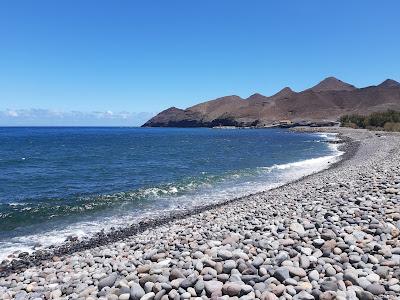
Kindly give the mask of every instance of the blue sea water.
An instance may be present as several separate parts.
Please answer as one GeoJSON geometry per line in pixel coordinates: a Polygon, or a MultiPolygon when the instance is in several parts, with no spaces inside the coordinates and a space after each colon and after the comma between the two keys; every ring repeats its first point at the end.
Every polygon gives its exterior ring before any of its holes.
{"type": "Polygon", "coordinates": [[[102,229],[128,225],[146,217],[167,214],[172,211],[224,201],[240,196],[269,189],[300,177],[325,168],[341,154],[330,144],[321,142],[334,137],[319,134],[297,133],[281,129],[234,130],[197,128],[193,129],[163,128],[59,128],[19,127],[15,128],[0,128],[0,260],[15,251],[26,251],[61,243],[70,235],[89,236],[102,229]]]}

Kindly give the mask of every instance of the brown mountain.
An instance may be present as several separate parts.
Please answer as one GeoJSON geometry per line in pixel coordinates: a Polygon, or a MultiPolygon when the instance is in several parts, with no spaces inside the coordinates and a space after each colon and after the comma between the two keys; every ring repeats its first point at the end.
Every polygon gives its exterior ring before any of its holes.
{"type": "Polygon", "coordinates": [[[311,122],[318,122],[337,121],[341,115],[353,113],[366,114],[377,111],[383,111],[389,109],[400,110],[400,83],[388,78],[379,85],[362,88],[358,88],[333,77],[328,77],[313,87],[300,92],[295,92],[287,87],[269,97],[256,93],[245,99],[235,95],[223,97],[195,105],[186,109],[181,109],[173,107],[163,111],[148,121],[142,126],[153,127],[209,127],[221,125],[247,126],[262,125],[270,125],[285,120],[304,123],[311,122]]]}

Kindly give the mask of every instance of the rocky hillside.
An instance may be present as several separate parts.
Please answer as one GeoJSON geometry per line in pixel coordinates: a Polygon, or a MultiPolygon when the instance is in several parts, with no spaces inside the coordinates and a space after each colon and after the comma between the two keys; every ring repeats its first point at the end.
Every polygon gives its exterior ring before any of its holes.
{"type": "Polygon", "coordinates": [[[390,79],[386,80],[379,85],[362,88],[358,88],[333,77],[328,77],[313,87],[300,92],[296,92],[286,87],[273,96],[265,96],[257,93],[245,99],[238,96],[227,96],[195,105],[186,109],[181,109],[173,107],[161,112],[143,125],[145,127],[210,127],[222,125],[227,126],[262,126],[276,124],[283,121],[288,121],[300,123],[337,121],[340,116],[354,113],[363,114],[390,109],[400,110],[400,83],[390,79]]]}

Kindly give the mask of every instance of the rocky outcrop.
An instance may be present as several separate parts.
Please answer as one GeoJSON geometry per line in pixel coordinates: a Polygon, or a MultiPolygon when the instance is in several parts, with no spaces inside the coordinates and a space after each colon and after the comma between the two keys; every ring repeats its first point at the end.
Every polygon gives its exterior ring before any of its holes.
{"type": "Polygon", "coordinates": [[[145,123],[143,127],[197,127],[230,126],[241,126],[270,125],[284,120],[301,123],[334,122],[342,115],[354,113],[363,114],[390,109],[400,110],[400,83],[389,78],[377,86],[359,88],[332,77],[328,77],[313,87],[300,92],[295,92],[288,87],[271,96],[266,96],[256,93],[245,99],[235,95],[223,97],[195,105],[186,109],[181,109],[173,107],[163,111],[145,123]]]}

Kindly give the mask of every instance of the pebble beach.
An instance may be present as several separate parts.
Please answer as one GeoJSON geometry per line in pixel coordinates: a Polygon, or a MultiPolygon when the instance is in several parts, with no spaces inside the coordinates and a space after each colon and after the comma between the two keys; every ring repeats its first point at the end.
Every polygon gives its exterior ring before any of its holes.
{"type": "Polygon", "coordinates": [[[342,159],[330,168],[275,189],[252,195],[165,221],[116,237],[107,243],[80,248],[74,243],[76,251],[57,251],[29,265],[1,263],[0,299],[88,299],[117,300],[162,299],[259,299],[263,300],[286,299],[311,300],[356,299],[400,299],[400,134],[338,128],[328,128],[327,132],[337,132],[346,143],[341,146],[345,152],[342,159]]]}

